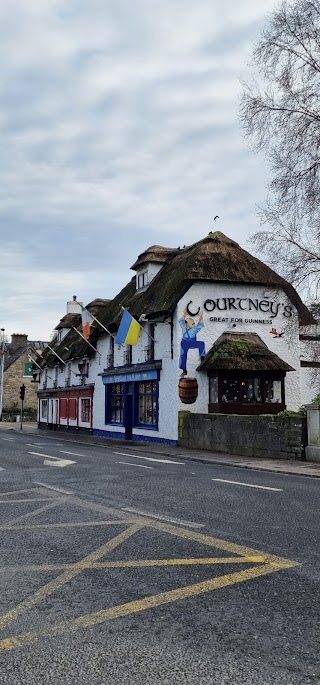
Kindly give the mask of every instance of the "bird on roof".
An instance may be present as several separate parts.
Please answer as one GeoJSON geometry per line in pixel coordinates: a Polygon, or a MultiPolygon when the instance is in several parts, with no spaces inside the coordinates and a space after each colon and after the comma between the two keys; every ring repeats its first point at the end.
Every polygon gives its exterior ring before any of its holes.
{"type": "Polygon", "coordinates": [[[216,219],[220,218],[217,214],[214,218],[214,221],[216,221],[216,219]]]}

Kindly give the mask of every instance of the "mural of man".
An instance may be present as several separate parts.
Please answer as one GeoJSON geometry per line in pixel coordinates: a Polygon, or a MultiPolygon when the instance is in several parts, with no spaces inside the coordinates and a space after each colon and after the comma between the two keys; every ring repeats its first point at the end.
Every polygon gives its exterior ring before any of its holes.
{"type": "Polygon", "coordinates": [[[196,324],[193,318],[188,315],[187,309],[185,309],[183,313],[183,317],[178,321],[182,329],[182,335],[180,351],[179,368],[183,370],[181,376],[187,375],[187,358],[188,350],[193,349],[198,349],[201,360],[205,355],[205,342],[196,340],[197,333],[204,327],[203,318],[203,312],[200,310],[199,317],[199,322],[196,324]]]}

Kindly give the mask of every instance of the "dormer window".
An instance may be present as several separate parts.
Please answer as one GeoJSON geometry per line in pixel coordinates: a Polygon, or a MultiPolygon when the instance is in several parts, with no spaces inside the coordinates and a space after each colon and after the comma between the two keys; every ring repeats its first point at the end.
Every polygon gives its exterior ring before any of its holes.
{"type": "Polygon", "coordinates": [[[137,275],[137,289],[140,289],[148,285],[148,271],[145,271],[137,275]]]}

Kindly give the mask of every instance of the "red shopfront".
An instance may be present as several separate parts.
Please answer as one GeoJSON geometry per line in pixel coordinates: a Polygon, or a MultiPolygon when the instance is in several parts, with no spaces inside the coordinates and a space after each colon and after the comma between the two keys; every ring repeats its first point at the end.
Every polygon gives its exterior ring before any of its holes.
{"type": "Polygon", "coordinates": [[[93,397],[94,387],[89,385],[84,388],[78,389],[47,391],[39,394],[39,428],[47,428],[53,430],[61,429],[74,430],[92,430],[93,397]]]}

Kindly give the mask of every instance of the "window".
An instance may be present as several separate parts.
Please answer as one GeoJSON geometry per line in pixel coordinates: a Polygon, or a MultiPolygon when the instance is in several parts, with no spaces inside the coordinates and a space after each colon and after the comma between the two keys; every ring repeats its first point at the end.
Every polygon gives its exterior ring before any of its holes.
{"type": "Polygon", "coordinates": [[[157,381],[146,381],[138,383],[138,424],[141,424],[155,427],[157,424],[157,381]]]}
{"type": "Polygon", "coordinates": [[[109,353],[107,356],[107,368],[110,368],[114,366],[114,353],[115,341],[113,337],[111,336],[110,335],[109,344],[109,353]]]}
{"type": "Polygon", "coordinates": [[[132,346],[130,345],[126,345],[126,346],[123,357],[123,361],[124,365],[127,365],[132,364],[132,346]]]}
{"type": "Polygon", "coordinates": [[[241,393],[243,402],[261,402],[262,400],[261,383],[261,379],[257,377],[251,378],[241,381],[241,393]]]}
{"type": "Polygon", "coordinates": [[[209,382],[209,401],[212,405],[214,403],[218,403],[219,400],[218,395],[218,377],[214,376],[215,377],[210,377],[209,382]]]}
{"type": "Polygon", "coordinates": [[[153,323],[149,323],[148,326],[148,344],[146,348],[145,349],[145,360],[147,361],[154,360],[155,356],[155,347],[154,340],[155,324],[153,323]]]}
{"type": "Polygon", "coordinates": [[[85,399],[81,399],[81,422],[86,423],[90,423],[91,416],[91,402],[90,398],[83,398],[85,399]]]}
{"type": "Polygon", "coordinates": [[[221,371],[209,377],[209,411],[220,411],[224,413],[228,413],[261,414],[263,410],[267,413],[276,413],[285,408],[285,397],[284,380],[285,374],[280,372],[276,374],[263,371],[254,375],[244,371],[235,372],[221,371]],[[270,405],[277,405],[273,407],[270,405]]]}
{"type": "Polygon", "coordinates": [[[41,400],[41,419],[46,420],[47,420],[48,416],[48,400],[41,400]]]}
{"type": "Polygon", "coordinates": [[[265,402],[270,403],[282,403],[281,385],[281,381],[277,380],[265,380],[265,386],[264,390],[265,394],[265,402]]]}
{"type": "Polygon", "coordinates": [[[137,285],[138,289],[139,289],[147,285],[148,281],[148,272],[146,271],[137,276],[137,285]]]}
{"type": "Polygon", "coordinates": [[[123,386],[122,382],[117,384],[111,384],[107,386],[107,412],[106,423],[112,423],[123,424],[123,386]]]}
{"type": "Polygon", "coordinates": [[[239,380],[229,379],[224,379],[222,386],[222,402],[241,402],[240,393],[239,380]]]}

